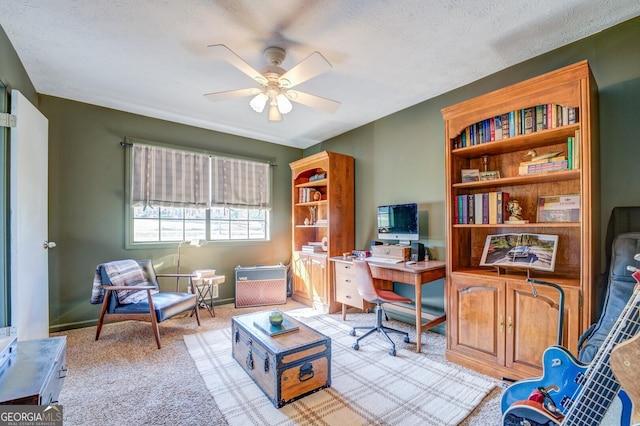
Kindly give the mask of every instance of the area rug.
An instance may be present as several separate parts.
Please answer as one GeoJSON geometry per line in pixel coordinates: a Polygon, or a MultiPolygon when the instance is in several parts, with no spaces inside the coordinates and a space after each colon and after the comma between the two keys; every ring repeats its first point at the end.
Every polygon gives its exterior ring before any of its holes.
{"type": "Polygon", "coordinates": [[[395,357],[388,355],[388,342],[374,337],[362,340],[359,352],[353,349],[354,338],[349,335],[350,328],[327,316],[319,315],[307,316],[309,310],[303,309],[286,313],[332,339],[331,386],[277,409],[231,356],[231,329],[219,330],[184,336],[185,343],[208,389],[228,423],[233,426],[262,425],[456,425],[466,418],[496,384],[458,369],[434,362],[422,354],[400,347],[395,357]]]}

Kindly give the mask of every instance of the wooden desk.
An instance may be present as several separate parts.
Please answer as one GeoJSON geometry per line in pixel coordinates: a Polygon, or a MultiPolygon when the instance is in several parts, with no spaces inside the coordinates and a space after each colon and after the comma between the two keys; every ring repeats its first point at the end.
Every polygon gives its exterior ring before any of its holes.
{"type": "MultiPolygon", "coordinates": [[[[416,351],[420,353],[421,347],[421,333],[445,321],[446,319],[446,314],[440,316],[428,315],[429,321],[422,325],[422,318],[423,314],[421,310],[422,288],[422,284],[428,284],[445,277],[445,262],[434,260],[418,262],[412,266],[405,263],[393,264],[385,264],[368,262],[373,276],[378,281],[384,281],[379,285],[386,287],[385,283],[399,282],[413,285],[415,290],[416,337],[416,351]]],[[[334,257],[329,260],[339,263],[350,263],[352,259],[345,259],[342,257],[334,257]]],[[[342,306],[343,320],[345,316],[346,306],[344,302],[342,306]]]]}

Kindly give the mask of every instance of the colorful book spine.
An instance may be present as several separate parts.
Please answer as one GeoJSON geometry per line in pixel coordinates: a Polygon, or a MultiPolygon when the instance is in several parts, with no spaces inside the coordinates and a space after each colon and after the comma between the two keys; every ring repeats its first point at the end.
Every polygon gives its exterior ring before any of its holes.
{"type": "Polygon", "coordinates": [[[501,140],[504,138],[503,137],[502,116],[499,115],[494,118],[495,130],[495,140],[501,140]]]}
{"type": "Polygon", "coordinates": [[[460,196],[460,200],[459,202],[461,207],[461,211],[459,212],[462,220],[461,221],[462,224],[467,224],[468,222],[468,199],[466,195],[462,195],[460,196]]]}
{"type": "Polygon", "coordinates": [[[453,209],[454,219],[453,223],[455,224],[459,224],[459,197],[457,196],[454,197],[454,204],[453,209]]]}
{"type": "Polygon", "coordinates": [[[497,217],[498,219],[497,212],[497,192],[489,192],[489,204],[488,208],[489,212],[489,224],[497,224],[497,217]]]}
{"type": "Polygon", "coordinates": [[[480,224],[484,223],[483,222],[483,195],[482,193],[478,193],[474,195],[474,213],[475,223],[480,224]]]}
{"type": "Polygon", "coordinates": [[[567,164],[567,168],[569,169],[573,169],[573,152],[574,146],[573,148],[574,143],[572,135],[567,138],[567,160],[568,160],[567,164]]]}
{"type": "Polygon", "coordinates": [[[509,113],[502,114],[501,120],[502,124],[502,135],[503,139],[509,138],[510,137],[509,128],[509,115],[509,113]]]}
{"type": "Polygon", "coordinates": [[[467,201],[468,207],[467,212],[468,218],[467,223],[470,224],[475,224],[475,216],[474,195],[470,193],[467,197],[467,201]]]}
{"type": "Polygon", "coordinates": [[[525,108],[523,111],[524,123],[523,130],[523,134],[528,134],[533,132],[534,126],[533,128],[534,117],[533,112],[533,108],[525,108]]]}
{"type": "Polygon", "coordinates": [[[489,224],[489,193],[483,193],[482,196],[482,223],[485,224],[489,224]]]}

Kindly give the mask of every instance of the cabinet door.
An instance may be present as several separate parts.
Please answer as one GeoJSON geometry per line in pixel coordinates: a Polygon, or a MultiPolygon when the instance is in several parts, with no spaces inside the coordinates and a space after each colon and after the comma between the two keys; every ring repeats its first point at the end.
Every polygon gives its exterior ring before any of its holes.
{"type": "MultiPolygon", "coordinates": [[[[557,289],[542,285],[534,285],[538,295],[534,295],[531,285],[523,281],[507,281],[506,300],[506,366],[532,377],[540,375],[542,367],[542,354],[549,347],[558,344],[559,304],[560,294],[557,289]]],[[[578,337],[578,329],[579,289],[565,289],[565,303],[561,345],[575,350],[578,337]]]]}
{"type": "Polygon", "coordinates": [[[449,344],[452,350],[471,356],[477,359],[503,365],[504,361],[504,323],[505,319],[504,304],[504,281],[477,276],[469,276],[461,274],[453,274],[451,281],[451,288],[449,294],[451,308],[447,315],[448,324],[449,344]]]}
{"type": "Polygon", "coordinates": [[[311,293],[309,284],[310,282],[310,272],[308,266],[309,256],[298,252],[294,252],[293,257],[293,282],[292,297],[296,300],[311,306],[311,293]]]}
{"type": "Polygon", "coordinates": [[[309,272],[309,286],[311,290],[311,295],[315,306],[322,311],[326,311],[330,302],[329,298],[327,269],[327,260],[326,256],[319,256],[309,255],[307,263],[307,268],[309,272]]]}

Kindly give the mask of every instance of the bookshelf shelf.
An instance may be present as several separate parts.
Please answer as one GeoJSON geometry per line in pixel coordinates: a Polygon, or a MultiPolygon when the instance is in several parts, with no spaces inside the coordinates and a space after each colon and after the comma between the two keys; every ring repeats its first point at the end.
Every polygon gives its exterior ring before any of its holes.
{"type": "Polygon", "coordinates": [[[322,200],[318,201],[315,201],[299,203],[296,203],[295,206],[300,207],[301,207],[308,206],[306,207],[313,206],[327,205],[327,200],[322,200]]]}
{"type": "Polygon", "coordinates": [[[567,137],[574,135],[576,130],[580,128],[580,124],[573,124],[551,129],[541,130],[531,133],[501,140],[483,143],[468,147],[452,149],[452,153],[457,156],[468,158],[472,158],[479,157],[483,155],[495,155],[532,149],[548,146],[551,140],[566,141],[567,137]]]}
{"type": "MultiPolygon", "coordinates": [[[[546,348],[557,343],[557,326],[559,293],[551,287],[535,288],[540,294],[535,298],[525,270],[511,270],[501,274],[496,268],[479,266],[487,236],[520,232],[558,235],[555,270],[543,274],[540,279],[557,284],[564,290],[565,298],[563,345],[576,353],[578,338],[597,316],[596,280],[600,268],[599,195],[596,189],[599,181],[597,128],[598,88],[586,60],[511,86],[444,108],[446,193],[445,212],[447,279],[447,359],[492,376],[519,379],[540,376],[542,372],[542,354],[546,348]],[[521,118],[526,118],[525,111],[537,107],[542,111],[575,111],[575,122],[552,120],[553,126],[539,125],[528,133],[524,125],[516,127],[516,135],[489,142],[475,137],[472,144],[469,136],[481,126],[485,136],[490,123],[504,123],[505,113],[523,111],[521,118]],[[579,222],[537,222],[538,200],[542,197],[552,197],[562,195],[580,196],[579,222]],[[555,155],[567,158],[566,170],[527,174],[526,163],[534,156],[555,155]],[[509,224],[505,204],[494,206],[495,197],[489,201],[485,194],[500,193],[503,199],[518,200],[526,224],[509,224]],[[462,182],[462,169],[468,177],[470,169],[499,172],[498,179],[462,182]],[[494,210],[493,220],[487,220],[485,209],[488,203],[494,210]],[[479,213],[481,223],[463,223],[477,219],[479,213]],[[475,210],[479,200],[482,208],[475,210]]],[[[495,124],[495,130],[501,129],[501,136],[505,136],[504,128],[495,124]]],[[[491,130],[490,137],[498,135],[491,130]]]]}
{"type": "Polygon", "coordinates": [[[514,176],[497,179],[489,181],[483,181],[460,183],[456,183],[452,185],[453,188],[460,189],[487,188],[502,187],[514,185],[525,185],[541,183],[567,181],[580,179],[581,174],[579,170],[564,170],[560,171],[534,174],[523,176],[514,176]]]}
{"type": "Polygon", "coordinates": [[[327,179],[319,179],[319,180],[303,182],[295,185],[296,188],[313,187],[327,186],[327,179]]]}

